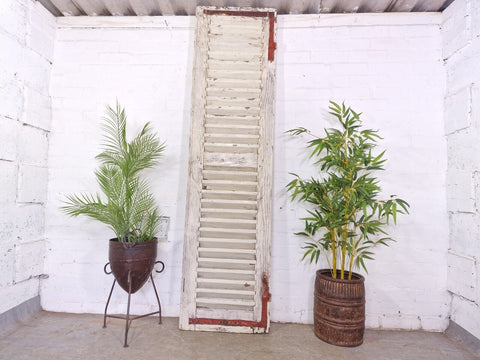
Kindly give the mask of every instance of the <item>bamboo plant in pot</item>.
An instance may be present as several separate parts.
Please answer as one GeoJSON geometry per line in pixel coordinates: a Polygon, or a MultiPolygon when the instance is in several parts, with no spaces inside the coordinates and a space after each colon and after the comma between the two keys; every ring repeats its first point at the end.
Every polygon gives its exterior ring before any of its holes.
{"type": "Polygon", "coordinates": [[[156,165],[165,147],[152,131],[150,124],[146,123],[138,134],[129,143],[126,132],[127,118],[124,108],[117,103],[114,108],[108,106],[102,127],[103,133],[103,151],[95,157],[101,164],[95,172],[97,182],[103,195],[94,194],[67,195],[65,204],[61,209],[67,214],[73,216],[84,215],[104,223],[114,232],[115,237],[109,240],[109,259],[112,272],[119,285],[127,292],[134,293],[141,288],[151,273],[157,256],[157,242],[156,233],[160,219],[158,210],[148,184],[142,177],[142,171],[156,165]]]}
{"type": "Polygon", "coordinates": [[[365,262],[372,259],[375,247],[388,244],[393,239],[388,236],[386,229],[390,222],[396,223],[398,213],[408,213],[409,203],[393,195],[385,200],[379,198],[381,191],[376,174],[384,169],[385,151],[377,155],[373,153],[380,138],[377,131],[362,128],[360,115],[349,107],[330,101],[329,111],[338,121],[338,128],[325,129],[325,135],[321,137],[315,135],[307,129],[299,127],[286,132],[296,136],[306,134],[311,137],[307,144],[311,156],[320,169],[319,176],[304,179],[293,173],[294,178],[287,186],[292,201],[296,200],[307,204],[307,215],[303,218],[304,230],[295,234],[305,239],[303,259],[317,264],[322,254],[326,256],[329,268],[317,270],[314,291],[314,331],[317,337],[329,343],[342,346],[357,346],[362,344],[365,325],[365,300],[364,277],[352,270],[359,268],[366,270],[365,262]]]}

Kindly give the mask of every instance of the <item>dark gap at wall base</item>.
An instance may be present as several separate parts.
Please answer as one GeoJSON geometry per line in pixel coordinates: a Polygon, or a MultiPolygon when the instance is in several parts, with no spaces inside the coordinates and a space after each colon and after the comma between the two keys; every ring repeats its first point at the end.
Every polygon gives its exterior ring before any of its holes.
{"type": "Polygon", "coordinates": [[[35,315],[41,312],[40,297],[36,296],[9,310],[1,314],[0,315],[0,336],[4,336],[12,332],[20,325],[28,321],[35,315]]]}
{"type": "Polygon", "coordinates": [[[449,338],[456,341],[462,345],[474,354],[480,357],[480,339],[476,337],[462,327],[456,323],[452,321],[450,321],[449,325],[444,334],[449,338]]]}

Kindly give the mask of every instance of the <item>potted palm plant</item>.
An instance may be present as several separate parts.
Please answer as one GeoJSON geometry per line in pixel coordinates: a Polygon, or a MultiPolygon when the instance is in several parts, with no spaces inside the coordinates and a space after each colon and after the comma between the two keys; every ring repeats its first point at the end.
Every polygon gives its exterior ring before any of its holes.
{"type": "Polygon", "coordinates": [[[114,232],[115,237],[109,240],[109,259],[112,272],[120,286],[129,293],[134,293],[143,286],[152,271],[157,256],[157,242],[156,233],[160,219],[158,210],[148,184],[141,176],[142,171],[156,165],[165,147],[153,132],[149,123],[145,124],[140,132],[129,142],[127,141],[126,128],[127,119],[125,111],[117,102],[115,108],[108,106],[102,127],[104,132],[102,152],[95,157],[101,164],[95,172],[97,182],[103,195],[94,194],[67,195],[65,204],[61,209],[67,214],[73,216],[84,215],[104,223],[114,232]]]}
{"type": "Polygon", "coordinates": [[[306,147],[310,150],[310,156],[320,168],[319,176],[304,179],[293,173],[294,178],[287,186],[292,201],[296,200],[308,204],[306,217],[302,218],[304,222],[304,230],[295,234],[305,239],[303,259],[315,264],[325,254],[329,268],[316,271],[314,302],[314,333],[321,339],[332,344],[344,346],[359,346],[363,341],[365,322],[365,300],[364,277],[352,270],[359,268],[366,270],[365,261],[373,259],[374,248],[380,245],[387,245],[393,239],[388,236],[386,229],[390,222],[396,223],[398,214],[408,213],[409,203],[393,195],[386,199],[379,199],[381,192],[378,180],[375,176],[376,172],[384,170],[385,151],[374,155],[374,150],[380,137],[376,131],[369,129],[362,129],[360,115],[349,107],[330,101],[330,113],[338,120],[339,128],[325,129],[325,135],[320,138],[307,129],[301,127],[286,131],[293,135],[307,134],[312,138],[306,147]]]}

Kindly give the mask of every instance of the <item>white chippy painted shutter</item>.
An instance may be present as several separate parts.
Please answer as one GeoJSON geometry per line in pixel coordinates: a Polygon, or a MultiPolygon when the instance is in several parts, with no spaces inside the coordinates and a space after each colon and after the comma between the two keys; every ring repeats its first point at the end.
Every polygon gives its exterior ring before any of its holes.
{"type": "Polygon", "coordinates": [[[267,332],[269,328],[268,304],[269,298],[268,285],[270,257],[273,120],[274,52],[274,29],[276,14],[274,9],[251,9],[198,7],[197,12],[196,40],[192,102],[192,114],[187,212],[184,252],[182,298],[180,317],[180,329],[237,332],[267,332]]]}

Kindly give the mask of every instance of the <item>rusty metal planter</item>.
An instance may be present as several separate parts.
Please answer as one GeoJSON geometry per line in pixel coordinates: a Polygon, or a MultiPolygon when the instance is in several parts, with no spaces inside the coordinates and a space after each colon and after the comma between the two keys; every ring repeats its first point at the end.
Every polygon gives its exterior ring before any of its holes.
{"type": "MultiPolygon", "coordinates": [[[[330,269],[322,269],[317,271],[316,276],[314,294],[314,332],[317,337],[324,341],[334,345],[345,346],[351,347],[361,345],[363,341],[365,326],[365,298],[364,277],[359,274],[353,273],[352,280],[344,280],[332,278],[330,269]]],[[[340,272],[337,270],[337,276],[340,277],[340,272]]]]}
{"type": "Polygon", "coordinates": [[[130,292],[132,294],[139,290],[145,283],[148,279],[152,271],[157,255],[157,240],[156,238],[151,241],[130,243],[126,242],[119,242],[117,238],[109,240],[109,260],[112,273],[120,286],[128,293],[131,285],[130,292]],[[131,279],[131,284],[129,284],[129,272],[131,279]]]}
{"type": "Polygon", "coordinates": [[[105,273],[114,275],[114,280],[105,306],[103,327],[106,327],[106,317],[124,319],[125,324],[124,347],[128,347],[128,334],[130,325],[133,320],[155,314],[159,314],[159,325],[162,321],[161,308],[160,301],[152,274],[153,267],[158,263],[162,266],[161,270],[156,270],[157,273],[161,273],[165,268],[163,261],[156,261],[157,253],[157,239],[145,242],[127,243],[119,242],[117,238],[109,240],[109,261],[104,268],[105,273]],[[159,310],[142,315],[130,316],[130,307],[131,295],[140,289],[146,282],[150,278],[155,294],[159,310]],[[121,315],[107,314],[108,308],[114,288],[117,282],[128,293],[127,310],[126,315],[121,315]],[[106,270],[110,264],[110,273],[106,270]]]}

